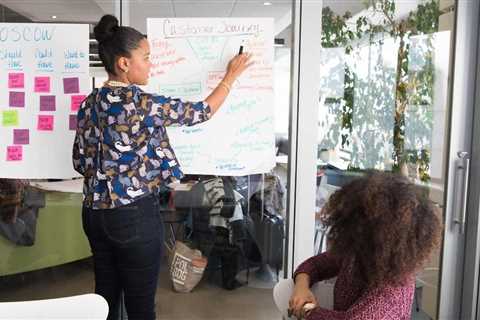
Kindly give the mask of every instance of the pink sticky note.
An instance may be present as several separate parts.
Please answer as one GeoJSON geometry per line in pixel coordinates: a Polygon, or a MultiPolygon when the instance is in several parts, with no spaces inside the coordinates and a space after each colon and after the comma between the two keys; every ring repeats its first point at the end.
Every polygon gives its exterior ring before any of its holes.
{"type": "Polygon", "coordinates": [[[41,131],[53,131],[54,125],[54,116],[52,115],[39,115],[38,118],[37,129],[41,131]]]}
{"type": "Polygon", "coordinates": [[[77,127],[77,116],[75,115],[69,115],[69,130],[73,130],[75,131],[77,127]]]}
{"type": "Polygon", "coordinates": [[[23,147],[21,146],[7,146],[7,161],[21,161],[23,158],[23,147]]]}
{"type": "Polygon", "coordinates": [[[79,93],[79,80],[76,76],[75,78],[65,78],[63,79],[64,91],[65,94],[79,93]]]}
{"type": "Polygon", "coordinates": [[[15,107],[24,108],[25,106],[25,93],[23,92],[9,92],[9,106],[11,107],[15,107]]]}
{"type": "Polygon", "coordinates": [[[49,96],[40,96],[40,111],[55,111],[56,109],[56,97],[52,95],[47,95],[49,96]]]}
{"type": "Polygon", "coordinates": [[[18,145],[28,145],[29,143],[29,129],[14,129],[13,131],[13,135],[14,139],[13,144],[18,145]]]}
{"type": "Polygon", "coordinates": [[[85,95],[72,95],[71,98],[71,111],[78,111],[80,107],[81,104],[86,97],[85,95]]]}
{"type": "Polygon", "coordinates": [[[50,92],[50,77],[46,76],[42,76],[40,77],[35,77],[34,80],[34,92],[39,92],[41,93],[50,92]]]}
{"type": "Polygon", "coordinates": [[[24,74],[22,73],[9,73],[8,78],[8,88],[24,88],[24,74]]]}

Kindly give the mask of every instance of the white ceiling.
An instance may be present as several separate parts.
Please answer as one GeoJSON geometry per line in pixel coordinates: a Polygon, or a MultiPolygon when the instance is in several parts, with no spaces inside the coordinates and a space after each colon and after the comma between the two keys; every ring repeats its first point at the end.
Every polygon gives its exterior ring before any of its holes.
{"type": "MultiPolygon", "coordinates": [[[[264,0],[122,0],[129,8],[129,24],[143,32],[146,32],[146,17],[273,17],[275,21],[277,34],[286,29],[291,23],[292,0],[269,0],[273,4],[269,6],[263,5],[264,0]]],[[[114,13],[114,1],[110,0],[0,0],[1,4],[36,22],[80,22],[95,23],[103,14],[114,13]],[[57,16],[56,20],[52,19],[53,15],[57,16]]],[[[343,14],[347,10],[355,14],[365,7],[362,0],[324,0],[324,6],[330,6],[336,13],[343,14]]],[[[128,16],[128,11],[124,11],[128,16]]]]}
{"type": "Polygon", "coordinates": [[[53,15],[57,15],[60,21],[77,22],[89,22],[99,17],[103,14],[103,10],[95,1],[91,0],[79,1],[81,0],[0,0],[0,4],[1,4],[36,22],[43,22],[54,21],[51,17],[53,15]]]}
{"type": "Polygon", "coordinates": [[[263,1],[257,0],[199,0],[195,1],[179,0],[170,1],[134,0],[130,0],[130,24],[138,28],[142,31],[146,31],[146,18],[151,17],[273,17],[276,24],[277,33],[283,30],[290,24],[291,18],[291,0],[270,0],[272,6],[264,6],[263,1]],[[284,22],[288,19],[288,23],[284,22]]]}

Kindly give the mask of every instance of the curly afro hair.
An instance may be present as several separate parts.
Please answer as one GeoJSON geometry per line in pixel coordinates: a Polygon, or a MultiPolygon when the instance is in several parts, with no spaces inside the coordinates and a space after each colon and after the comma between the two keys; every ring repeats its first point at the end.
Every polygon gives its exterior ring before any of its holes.
{"type": "Polygon", "coordinates": [[[436,208],[425,193],[403,176],[391,173],[372,171],[365,176],[355,180],[346,185],[332,195],[322,211],[322,219],[324,224],[329,227],[328,239],[329,249],[334,255],[345,258],[350,256],[354,261],[354,268],[367,287],[377,287],[385,284],[400,285],[426,262],[432,252],[439,244],[442,227],[436,208]]]}

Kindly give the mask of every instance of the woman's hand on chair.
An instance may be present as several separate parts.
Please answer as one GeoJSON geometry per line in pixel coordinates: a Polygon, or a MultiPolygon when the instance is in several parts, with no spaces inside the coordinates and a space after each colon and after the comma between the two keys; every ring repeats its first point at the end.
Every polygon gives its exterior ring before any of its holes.
{"type": "Polygon", "coordinates": [[[304,308],[303,308],[306,303],[311,303],[317,305],[316,299],[314,295],[310,289],[307,282],[300,278],[301,274],[299,274],[296,279],[296,283],[294,288],[293,293],[289,301],[289,314],[295,315],[299,319],[303,318],[305,314],[304,313],[304,308]]]}

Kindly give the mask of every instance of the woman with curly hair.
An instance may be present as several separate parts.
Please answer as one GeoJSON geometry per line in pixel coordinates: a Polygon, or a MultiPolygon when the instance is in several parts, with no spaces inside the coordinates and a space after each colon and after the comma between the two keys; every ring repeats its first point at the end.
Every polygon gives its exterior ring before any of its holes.
{"type": "Polygon", "coordinates": [[[310,258],[299,266],[294,275],[295,286],[289,302],[289,310],[299,318],[304,317],[309,320],[378,320],[389,319],[408,320],[410,316],[415,287],[415,272],[420,269],[427,260],[434,249],[438,246],[442,227],[435,208],[427,195],[404,177],[391,173],[373,172],[346,185],[332,195],[322,211],[322,220],[329,228],[327,252],[310,258]],[[334,311],[316,307],[317,302],[310,288],[314,283],[337,276],[334,291],[334,311]],[[314,307],[304,314],[307,304],[314,307]]]}

